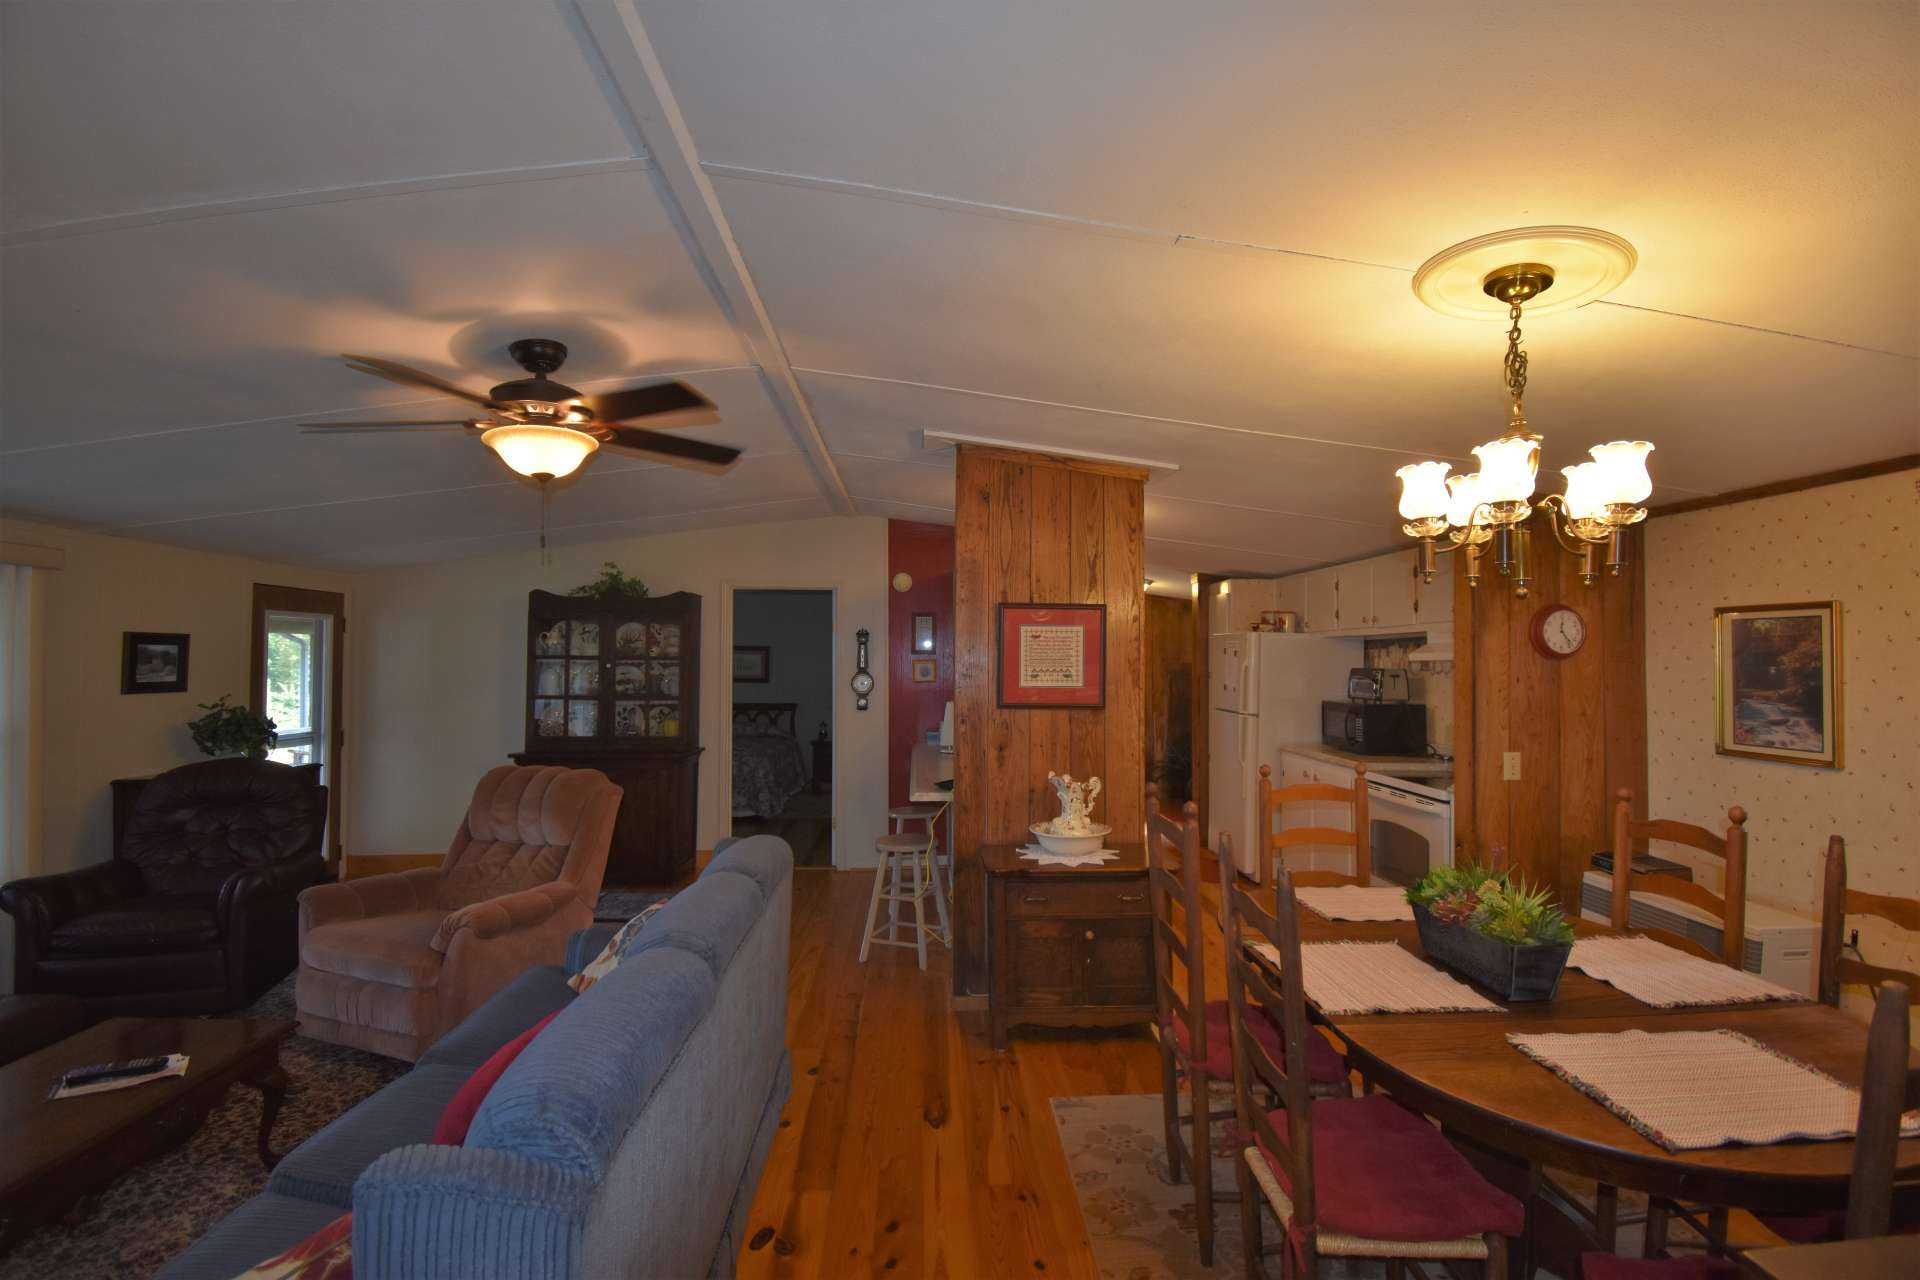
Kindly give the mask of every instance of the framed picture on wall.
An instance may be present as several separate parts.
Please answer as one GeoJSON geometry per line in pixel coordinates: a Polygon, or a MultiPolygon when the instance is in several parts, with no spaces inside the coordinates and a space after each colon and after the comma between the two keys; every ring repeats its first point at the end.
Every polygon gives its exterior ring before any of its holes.
{"type": "Polygon", "coordinates": [[[1717,753],[1825,768],[1842,768],[1841,606],[1835,601],[1719,608],[1715,610],[1716,676],[1716,749],[1717,753]]]}
{"type": "Polygon", "coordinates": [[[733,649],[733,680],[738,683],[765,683],[770,681],[770,648],[766,646],[736,645],[733,649]]]}
{"type": "Polygon", "coordinates": [[[127,694],[185,692],[188,688],[188,664],[190,635],[182,633],[123,632],[123,646],[121,692],[127,694]]]}
{"type": "Polygon", "coordinates": [[[1008,708],[1098,708],[1104,706],[1105,605],[1005,603],[998,606],[996,634],[998,704],[1008,708]]]}
{"type": "Polygon", "coordinates": [[[912,617],[912,651],[916,654],[934,654],[936,647],[936,624],[935,615],[931,613],[914,613],[912,617]]]}
{"type": "Polygon", "coordinates": [[[938,678],[937,669],[937,660],[932,658],[914,658],[911,663],[911,678],[913,683],[936,683],[938,678]]]}

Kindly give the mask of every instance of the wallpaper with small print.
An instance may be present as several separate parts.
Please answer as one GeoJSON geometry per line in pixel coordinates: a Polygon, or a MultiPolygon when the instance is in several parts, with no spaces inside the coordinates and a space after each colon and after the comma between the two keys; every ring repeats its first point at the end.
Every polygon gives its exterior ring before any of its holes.
{"type": "MultiPolygon", "coordinates": [[[[1726,808],[1737,803],[1748,809],[1750,899],[1818,919],[1823,854],[1830,833],[1846,838],[1850,887],[1899,896],[1920,895],[1920,474],[1910,471],[1649,521],[1645,529],[1650,814],[1724,829],[1726,808]],[[1841,603],[1843,769],[1834,770],[1720,755],[1715,752],[1714,609],[1830,599],[1841,603]]],[[[1871,963],[1920,970],[1920,941],[1869,916],[1848,921],[1861,932],[1861,949],[1871,963]]]]}

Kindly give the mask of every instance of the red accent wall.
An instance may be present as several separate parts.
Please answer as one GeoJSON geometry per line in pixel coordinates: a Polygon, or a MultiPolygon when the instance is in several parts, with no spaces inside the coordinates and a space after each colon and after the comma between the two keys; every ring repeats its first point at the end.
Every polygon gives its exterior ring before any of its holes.
{"type": "Polygon", "coordinates": [[[955,559],[955,532],[952,526],[890,520],[888,527],[888,629],[886,649],[889,686],[889,804],[907,803],[912,746],[924,741],[928,730],[938,730],[946,703],[953,698],[954,680],[953,578],[955,559]],[[931,613],[935,616],[935,657],[938,677],[934,683],[913,683],[911,667],[912,614],[931,613]],[[914,582],[905,593],[892,589],[891,580],[904,571],[914,582]]]}

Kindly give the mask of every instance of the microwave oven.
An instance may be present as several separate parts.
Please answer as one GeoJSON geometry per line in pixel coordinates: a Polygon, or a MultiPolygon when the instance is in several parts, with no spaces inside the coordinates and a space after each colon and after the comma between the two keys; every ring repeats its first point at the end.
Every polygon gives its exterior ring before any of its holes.
{"type": "Polygon", "coordinates": [[[1322,743],[1326,746],[1360,755],[1385,756],[1425,756],[1428,750],[1426,708],[1423,704],[1410,702],[1377,702],[1323,701],[1322,706],[1322,743]]]}

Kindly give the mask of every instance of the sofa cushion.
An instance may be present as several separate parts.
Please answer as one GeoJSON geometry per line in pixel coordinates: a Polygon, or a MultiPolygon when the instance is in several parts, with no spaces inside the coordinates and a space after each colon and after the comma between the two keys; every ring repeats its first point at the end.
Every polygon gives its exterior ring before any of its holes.
{"type": "Polygon", "coordinates": [[[562,1011],[555,1010],[505,1044],[473,1073],[448,1102],[432,1135],[432,1143],[444,1145],[463,1145],[477,1111],[492,1088],[506,1070],[525,1049],[562,1011]]]}
{"type": "Polygon", "coordinates": [[[343,1211],[338,1207],[267,1191],[251,1199],[227,1216],[186,1250],[172,1258],[156,1275],[155,1280],[231,1280],[253,1265],[284,1250],[338,1219],[343,1211]]]}
{"type": "Polygon", "coordinates": [[[49,950],[56,954],[139,952],[187,949],[217,945],[221,941],[210,895],[149,896],[117,901],[97,911],[77,916],[53,928],[49,936],[49,950]]]}
{"type": "Polygon", "coordinates": [[[545,1016],[567,1006],[575,997],[560,966],[542,965],[522,972],[419,1057],[419,1065],[451,1065],[473,1070],[488,1060],[499,1048],[545,1016]]]}
{"type": "Polygon", "coordinates": [[[488,1148],[514,1152],[596,1179],[691,1032],[711,1007],[717,984],[705,961],[676,948],[658,947],[629,958],[579,1000],[620,1009],[617,1017],[575,1017],[556,1023],[521,1054],[485,1099],[468,1135],[466,1149],[488,1148]]]}
{"type": "Polygon", "coordinates": [[[352,1207],[353,1180],[377,1157],[400,1146],[429,1142],[444,1108],[472,1073],[466,1068],[442,1065],[417,1067],[366,1099],[298,1146],[279,1163],[268,1180],[269,1191],[334,1205],[336,1213],[352,1207]]]}
{"type": "Polygon", "coordinates": [[[420,988],[437,985],[443,957],[429,945],[446,913],[432,908],[322,924],[309,930],[301,941],[301,963],[307,967],[352,978],[403,987],[420,988]]]}
{"type": "Polygon", "coordinates": [[[716,852],[702,876],[729,874],[743,876],[756,884],[763,899],[771,896],[774,889],[791,874],[793,856],[790,848],[784,840],[769,834],[746,837],[716,846],[716,852]]]}
{"type": "Polygon", "coordinates": [[[702,876],[699,892],[683,892],[668,901],[626,946],[624,958],[628,964],[638,955],[660,948],[674,948],[698,956],[716,977],[723,972],[744,938],[763,913],[763,899],[755,883],[738,875],[702,876]]]}
{"type": "Polygon", "coordinates": [[[120,838],[117,858],[140,868],[148,887],[163,893],[215,893],[233,873],[319,852],[327,811],[327,793],[309,773],[284,764],[234,757],[194,762],[157,775],[141,789],[120,838]]]}

